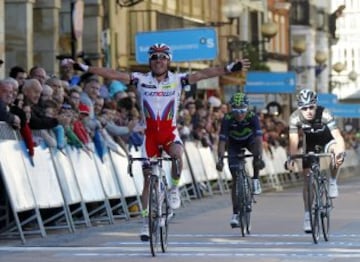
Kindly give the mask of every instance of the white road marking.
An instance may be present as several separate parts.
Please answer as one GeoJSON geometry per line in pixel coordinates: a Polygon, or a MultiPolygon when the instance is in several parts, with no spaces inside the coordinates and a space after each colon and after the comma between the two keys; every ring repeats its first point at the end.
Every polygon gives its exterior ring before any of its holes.
{"type": "MultiPolygon", "coordinates": [[[[311,235],[301,234],[262,234],[252,235],[244,238],[240,237],[234,240],[235,235],[219,234],[175,234],[169,235],[170,239],[167,252],[165,253],[159,252],[159,256],[176,257],[229,257],[233,256],[240,257],[268,257],[281,258],[285,257],[300,258],[360,258],[360,234],[336,234],[331,236],[331,241],[325,242],[322,240],[316,245],[312,243],[311,235]],[[262,241],[258,238],[275,238],[277,241],[262,241]],[[190,241],[187,239],[181,242],[181,239],[192,237],[196,241],[190,241]],[[283,240],[283,241],[278,238],[289,238],[289,241],[283,240]]],[[[53,256],[63,257],[137,257],[150,256],[149,243],[135,240],[133,241],[117,241],[105,242],[97,246],[49,246],[45,247],[41,246],[0,246],[0,252],[27,252],[32,253],[39,252],[43,252],[53,253],[53,256]]]]}

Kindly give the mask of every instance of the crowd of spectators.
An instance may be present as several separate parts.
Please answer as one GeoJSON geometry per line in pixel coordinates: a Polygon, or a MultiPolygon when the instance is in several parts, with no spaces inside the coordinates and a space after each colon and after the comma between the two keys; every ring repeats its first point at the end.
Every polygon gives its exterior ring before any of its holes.
{"type": "MultiPolygon", "coordinates": [[[[89,152],[92,148],[88,146],[90,142],[94,143],[96,152],[101,158],[107,148],[116,152],[119,144],[127,153],[131,146],[138,147],[142,141],[142,132],[139,105],[137,101],[137,93],[134,87],[125,85],[120,82],[106,79],[101,80],[98,76],[87,73],[79,74],[67,66],[61,66],[60,76],[49,76],[44,68],[36,66],[27,71],[21,67],[14,65],[5,79],[0,80],[0,120],[8,122],[12,126],[19,130],[26,144],[30,156],[34,155],[34,146],[43,143],[50,147],[55,147],[62,150],[66,144],[89,152]]],[[[222,118],[228,109],[226,102],[222,100],[219,93],[215,93],[209,97],[205,95],[194,95],[184,92],[181,100],[178,117],[178,128],[183,141],[197,141],[204,146],[209,146],[215,153],[218,140],[218,135],[222,118]]],[[[287,137],[288,128],[287,121],[278,116],[267,113],[265,109],[258,113],[263,130],[263,148],[272,155],[272,148],[279,146],[287,148],[287,137]]],[[[343,132],[349,147],[358,149],[359,136],[356,130],[349,132],[343,132]]]]}
{"type": "Polygon", "coordinates": [[[93,142],[97,153],[102,157],[107,147],[119,153],[117,144],[127,151],[134,135],[139,134],[140,140],[142,128],[137,125],[139,118],[139,108],[136,101],[136,92],[117,81],[106,81],[104,85],[96,75],[86,74],[78,75],[70,68],[62,65],[60,76],[49,76],[44,68],[36,66],[27,71],[20,66],[11,67],[8,77],[0,80],[0,121],[5,121],[19,131],[26,145],[29,156],[34,156],[34,147],[43,143],[50,147],[55,147],[62,150],[67,144],[86,151],[92,150],[88,143],[93,142]]]}

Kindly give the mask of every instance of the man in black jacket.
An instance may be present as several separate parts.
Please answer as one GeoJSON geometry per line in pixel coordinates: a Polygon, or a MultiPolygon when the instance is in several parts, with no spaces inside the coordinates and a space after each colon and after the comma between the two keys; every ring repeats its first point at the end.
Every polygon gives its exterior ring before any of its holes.
{"type": "Polygon", "coordinates": [[[32,109],[31,117],[29,125],[31,129],[49,129],[53,128],[59,124],[63,124],[70,120],[69,118],[63,115],[60,115],[56,117],[46,117],[43,110],[39,104],[39,100],[41,95],[42,89],[40,82],[36,79],[30,79],[26,80],[23,87],[24,101],[25,104],[30,104],[32,109]]]}
{"type": "Polygon", "coordinates": [[[20,126],[20,118],[17,116],[9,112],[9,106],[12,101],[13,95],[13,90],[10,82],[8,82],[5,80],[0,80],[0,121],[4,121],[6,122],[10,125],[15,128],[19,128],[20,126]]]}

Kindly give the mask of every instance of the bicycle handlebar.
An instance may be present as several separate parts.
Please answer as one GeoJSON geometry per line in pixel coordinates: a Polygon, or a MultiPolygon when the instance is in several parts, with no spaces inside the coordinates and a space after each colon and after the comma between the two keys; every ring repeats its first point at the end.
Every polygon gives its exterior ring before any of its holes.
{"type": "Polygon", "coordinates": [[[128,157],[128,172],[131,177],[133,177],[132,168],[132,163],[135,161],[147,161],[151,164],[149,165],[153,165],[157,164],[162,161],[172,161],[176,159],[177,158],[169,157],[162,157],[164,156],[150,158],[148,157],[132,157],[130,154],[128,157]]]}
{"type": "Polygon", "coordinates": [[[332,153],[319,153],[309,152],[307,153],[298,154],[290,155],[289,158],[290,160],[306,158],[307,157],[328,157],[333,158],[334,156],[334,154],[332,153]]]}
{"type": "Polygon", "coordinates": [[[225,158],[236,157],[242,159],[243,159],[255,156],[252,154],[238,154],[236,155],[226,155],[222,157],[225,158]]]}

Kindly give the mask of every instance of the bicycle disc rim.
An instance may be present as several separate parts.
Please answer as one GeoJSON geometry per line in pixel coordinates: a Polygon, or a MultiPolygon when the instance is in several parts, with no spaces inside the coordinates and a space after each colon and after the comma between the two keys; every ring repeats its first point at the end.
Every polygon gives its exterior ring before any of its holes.
{"type": "Polygon", "coordinates": [[[159,232],[158,227],[159,229],[158,212],[158,203],[157,182],[157,178],[151,177],[150,180],[149,204],[148,210],[149,212],[148,216],[149,222],[150,247],[152,255],[155,256],[156,254],[157,249],[157,245],[159,241],[159,232]]]}
{"type": "Polygon", "coordinates": [[[246,181],[247,185],[245,190],[246,194],[246,204],[245,209],[246,213],[245,218],[246,216],[246,233],[249,234],[250,234],[251,228],[250,217],[251,219],[252,201],[252,193],[250,179],[248,176],[245,181],[246,181]]]}
{"type": "Polygon", "coordinates": [[[321,198],[322,204],[322,210],[321,219],[323,235],[325,241],[329,241],[330,223],[330,213],[332,205],[331,199],[330,198],[328,194],[328,190],[326,185],[323,185],[324,187],[321,198]]]}
{"type": "Polygon", "coordinates": [[[308,179],[309,179],[308,190],[308,209],[310,213],[310,217],[311,231],[314,243],[318,243],[318,241],[320,233],[319,222],[320,224],[319,218],[318,205],[319,197],[317,194],[317,184],[313,177],[313,175],[310,175],[308,179]]]}
{"type": "Polygon", "coordinates": [[[166,252],[168,244],[168,225],[169,219],[168,221],[169,214],[169,210],[168,199],[166,195],[164,201],[163,199],[162,208],[162,218],[164,223],[160,228],[160,239],[162,251],[164,253],[166,252]]]}
{"type": "Polygon", "coordinates": [[[238,176],[237,187],[238,200],[239,212],[239,218],[240,230],[243,237],[245,237],[246,223],[246,213],[245,206],[244,204],[246,200],[245,199],[244,185],[244,181],[242,173],[240,172],[238,176]]]}

